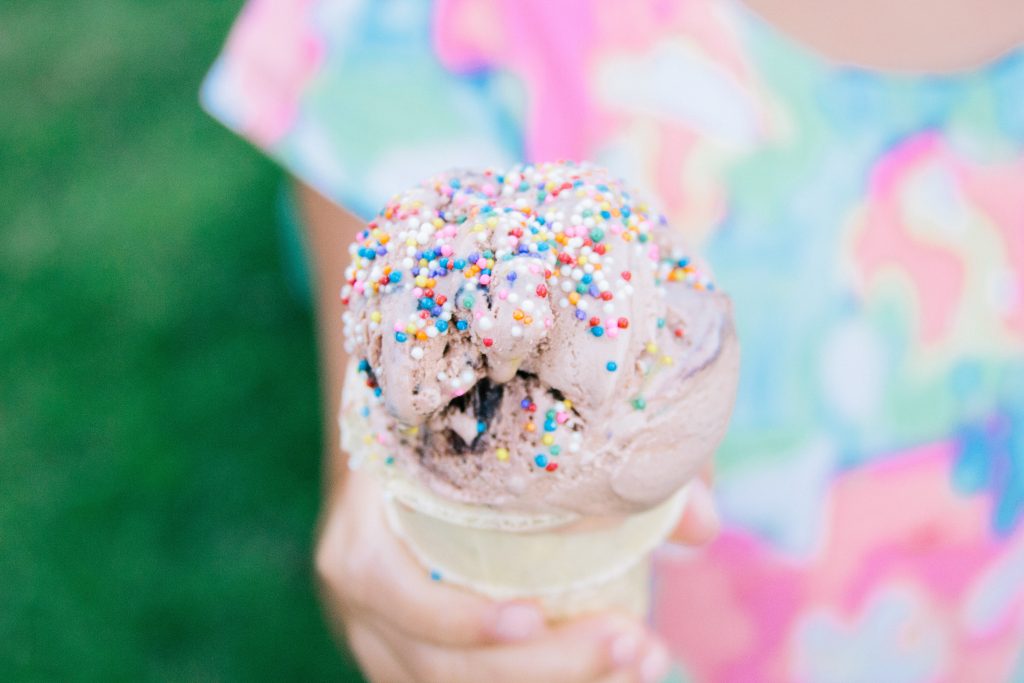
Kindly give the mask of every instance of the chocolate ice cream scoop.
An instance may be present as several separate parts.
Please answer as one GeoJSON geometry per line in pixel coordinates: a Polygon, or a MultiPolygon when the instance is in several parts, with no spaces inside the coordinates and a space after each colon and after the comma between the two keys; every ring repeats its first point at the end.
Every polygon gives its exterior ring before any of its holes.
{"type": "Polygon", "coordinates": [[[445,174],[395,197],[357,238],[342,297],[349,306],[344,318],[347,345],[365,376],[365,413],[385,460],[449,500],[522,512],[567,511],[594,514],[633,512],[658,504],[680,488],[708,460],[724,434],[735,397],[739,356],[728,297],[715,291],[706,273],[687,255],[668,226],[603,169],[585,164],[560,163],[518,166],[507,171],[470,171],[445,174]]]}

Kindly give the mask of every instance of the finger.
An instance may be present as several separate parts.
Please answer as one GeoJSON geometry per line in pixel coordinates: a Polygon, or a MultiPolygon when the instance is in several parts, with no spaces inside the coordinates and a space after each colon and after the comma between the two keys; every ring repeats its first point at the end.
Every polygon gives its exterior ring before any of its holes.
{"type": "Polygon", "coordinates": [[[380,620],[393,623],[411,637],[440,645],[464,647],[529,639],[544,631],[544,616],[536,605],[526,602],[497,603],[446,583],[432,580],[427,572],[411,555],[386,524],[379,487],[367,477],[353,472],[341,504],[326,524],[317,559],[318,569],[335,601],[349,612],[376,615],[380,620]]]}
{"type": "Polygon", "coordinates": [[[413,683],[416,679],[400,665],[400,659],[378,632],[363,623],[354,623],[347,630],[347,641],[349,648],[359,663],[362,671],[367,678],[374,683],[413,683]]]}
{"type": "Polygon", "coordinates": [[[467,683],[485,680],[491,683],[518,683],[522,681],[537,683],[589,683],[614,671],[637,671],[640,664],[640,655],[647,650],[650,637],[635,620],[606,615],[578,620],[551,629],[540,638],[524,643],[497,645],[475,648],[450,648],[420,641],[412,641],[392,627],[378,624],[378,628],[394,640],[393,649],[401,653],[407,667],[418,681],[443,681],[447,683],[467,683]]]}
{"type": "Polygon", "coordinates": [[[671,668],[672,661],[668,651],[662,643],[656,640],[649,643],[646,649],[642,654],[635,669],[634,679],[640,683],[661,683],[668,674],[671,668]]]}
{"type": "Polygon", "coordinates": [[[694,480],[688,485],[687,496],[684,510],[675,528],[670,536],[670,540],[694,546],[704,545],[714,539],[720,531],[720,521],[712,494],[703,477],[694,480]]]}

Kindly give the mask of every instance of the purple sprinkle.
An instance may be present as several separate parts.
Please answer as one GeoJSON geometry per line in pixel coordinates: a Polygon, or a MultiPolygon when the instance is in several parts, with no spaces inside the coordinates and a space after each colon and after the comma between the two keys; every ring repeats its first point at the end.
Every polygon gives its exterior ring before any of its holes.
{"type": "Polygon", "coordinates": [[[507,278],[510,282],[514,282],[516,280],[517,276],[516,272],[512,271],[507,274],[507,278]]]}
{"type": "Polygon", "coordinates": [[[430,311],[432,316],[437,317],[441,315],[442,311],[442,307],[438,306],[434,306],[430,311]]]}
{"type": "Polygon", "coordinates": [[[597,297],[600,295],[600,291],[597,285],[592,284],[588,289],[588,293],[593,297],[597,297]]]}
{"type": "Polygon", "coordinates": [[[578,308],[575,312],[576,318],[580,320],[585,320],[586,316],[585,312],[579,309],[578,308]]]}

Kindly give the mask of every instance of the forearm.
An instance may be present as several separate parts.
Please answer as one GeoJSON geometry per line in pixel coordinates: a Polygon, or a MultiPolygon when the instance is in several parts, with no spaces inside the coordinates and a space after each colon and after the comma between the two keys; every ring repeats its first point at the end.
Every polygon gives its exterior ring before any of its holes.
{"type": "Polygon", "coordinates": [[[340,299],[340,290],[344,283],[344,269],[348,261],[347,248],[363,225],[362,221],[302,183],[297,185],[297,194],[308,244],[314,280],[315,309],[318,331],[325,446],[325,494],[329,495],[343,479],[347,470],[340,448],[337,418],[347,358],[344,349],[342,323],[343,306],[340,299]]]}

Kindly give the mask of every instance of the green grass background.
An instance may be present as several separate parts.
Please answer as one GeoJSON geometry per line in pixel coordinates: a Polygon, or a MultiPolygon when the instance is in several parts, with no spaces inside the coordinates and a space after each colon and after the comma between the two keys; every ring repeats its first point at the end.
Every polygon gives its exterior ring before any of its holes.
{"type": "Polygon", "coordinates": [[[309,313],[286,287],[276,236],[274,199],[282,175],[271,163],[206,117],[197,106],[197,89],[241,1],[3,0],[0,4],[0,681],[113,681],[358,680],[327,634],[317,604],[310,559],[319,485],[320,443],[314,341],[309,313]]]}

